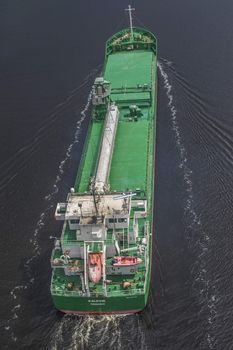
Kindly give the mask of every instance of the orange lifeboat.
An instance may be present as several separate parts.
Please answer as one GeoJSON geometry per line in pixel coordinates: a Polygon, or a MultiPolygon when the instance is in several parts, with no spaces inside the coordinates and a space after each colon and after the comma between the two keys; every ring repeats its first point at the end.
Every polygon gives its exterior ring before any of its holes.
{"type": "Polygon", "coordinates": [[[131,266],[137,265],[141,263],[142,261],[142,259],[138,257],[130,256],[116,256],[118,257],[114,257],[112,261],[112,265],[116,267],[131,266]]]}
{"type": "Polygon", "coordinates": [[[102,253],[89,253],[88,258],[89,256],[88,263],[88,273],[90,281],[91,281],[94,283],[98,283],[100,280],[102,276],[102,253]]]}

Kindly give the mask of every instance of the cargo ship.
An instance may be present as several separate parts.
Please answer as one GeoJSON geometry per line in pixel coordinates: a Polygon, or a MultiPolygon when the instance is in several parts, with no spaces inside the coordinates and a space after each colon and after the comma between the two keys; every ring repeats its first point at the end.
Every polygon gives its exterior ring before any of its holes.
{"type": "Polygon", "coordinates": [[[92,111],[85,143],[74,186],[70,191],[65,202],[56,204],[55,219],[64,221],[61,237],[56,239],[51,258],[52,273],[51,292],[54,305],[60,311],[70,314],[127,314],[139,312],[144,309],[148,301],[151,276],[154,217],[154,179],[155,157],[156,123],[157,59],[157,41],[154,35],[146,29],[132,26],[132,9],[130,4],[128,8],[130,26],[114,34],[106,43],[105,58],[102,75],[95,79],[92,90],[92,111]]]}

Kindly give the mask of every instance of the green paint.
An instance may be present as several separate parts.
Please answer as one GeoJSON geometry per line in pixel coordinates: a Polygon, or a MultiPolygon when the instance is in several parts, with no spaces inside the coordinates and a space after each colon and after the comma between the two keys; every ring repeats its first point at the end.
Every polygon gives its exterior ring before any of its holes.
{"type": "Polygon", "coordinates": [[[110,81],[112,89],[116,88],[125,87],[135,87],[139,85],[151,84],[151,68],[153,56],[154,56],[152,52],[146,51],[133,51],[131,52],[125,52],[113,54],[109,56],[107,62],[104,76],[106,80],[110,81]]]}
{"type": "Polygon", "coordinates": [[[99,146],[101,139],[101,135],[103,126],[103,122],[93,122],[90,128],[91,128],[90,135],[87,135],[88,142],[86,142],[87,146],[87,150],[84,154],[84,158],[83,167],[82,169],[80,181],[78,176],[76,182],[75,186],[75,190],[78,192],[82,192],[89,191],[89,184],[91,176],[93,176],[98,155],[99,146]]]}
{"type": "MultiPolygon", "coordinates": [[[[148,233],[152,232],[153,224],[154,178],[154,148],[156,137],[156,93],[157,89],[156,60],[156,39],[151,32],[138,28],[134,28],[134,41],[130,40],[128,28],[116,34],[108,40],[106,47],[106,54],[104,68],[104,78],[111,83],[111,94],[110,99],[117,104],[120,114],[113,152],[109,177],[110,191],[122,192],[140,189],[143,197],[147,199],[147,218],[138,219],[139,239],[145,236],[145,221],[149,226],[148,233]],[[142,112],[137,121],[129,117],[129,107],[133,104],[138,106],[142,112]],[[125,39],[119,44],[119,38],[123,35],[125,39]]],[[[87,312],[130,312],[134,310],[142,310],[147,303],[149,293],[152,246],[152,235],[148,234],[148,254],[151,259],[147,268],[144,260],[134,275],[106,276],[113,281],[107,286],[108,297],[104,298],[102,282],[95,285],[90,282],[90,297],[83,297],[82,292],[82,284],[79,276],[69,276],[64,274],[64,268],[54,268],[51,286],[51,292],[55,306],[61,310],[87,312]],[[132,285],[128,290],[123,288],[124,281],[129,281],[132,285]],[[67,289],[67,283],[73,283],[72,292],[67,289]]],[[[97,121],[92,118],[87,134],[83,154],[75,184],[75,191],[81,193],[90,191],[89,186],[91,177],[95,174],[101,143],[104,121],[97,121]]],[[[63,229],[62,249],[69,249],[70,244],[78,248],[84,245],[84,241],[76,241],[76,231],[70,229],[65,222],[63,229]]],[[[113,241],[113,229],[108,229],[105,243],[107,247],[113,241]]],[[[132,208],[130,218],[130,229],[133,230],[133,219],[134,209],[132,208]]],[[[128,254],[132,256],[137,255],[137,251],[135,250],[128,254]]],[[[53,259],[59,257],[58,252],[54,251],[53,259]]],[[[106,265],[111,265],[111,258],[107,258],[106,265]]],[[[130,243],[129,247],[135,247],[136,243],[130,243]]],[[[79,259],[82,267],[83,260],[79,259]]],[[[121,248],[125,248],[123,242],[121,248]]]]}
{"type": "Polygon", "coordinates": [[[112,160],[110,176],[110,181],[111,190],[122,191],[127,191],[127,189],[134,190],[137,188],[146,189],[147,154],[148,146],[148,127],[149,123],[146,121],[132,122],[119,122],[116,138],[115,146],[112,160]]]}

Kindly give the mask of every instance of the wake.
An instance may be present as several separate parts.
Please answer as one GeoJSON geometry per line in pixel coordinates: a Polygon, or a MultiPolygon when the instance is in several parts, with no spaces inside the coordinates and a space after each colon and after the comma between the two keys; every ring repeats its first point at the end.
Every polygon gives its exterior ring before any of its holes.
{"type": "Polygon", "coordinates": [[[121,350],[133,348],[137,343],[137,348],[143,350],[147,350],[145,335],[142,329],[142,325],[138,315],[128,316],[121,315],[101,316],[95,316],[73,317],[65,315],[62,320],[52,328],[50,332],[52,340],[46,349],[51,350],[58,350],[63,349],[76,350],[93,349],[91,350],[104,349],[121,350]]]}
{"type": "MultiPolygon", "coordinates": [[[[30,241],[32,247],[31,251],[32,255],[25,263],[24,267],[27,273],[28,279],[26,283],[19,285],[15,285],[10,292],[12,303],[11,316],[6,322],[4,327],[5,331],[9,332],[11,338],[15,343],[17,340],[17,338],[13,331],[13,327],[19,316],[20,311],[22,306],[19,302],[20,297],[22,296],[22,292],[30,288],[34,282],[34,278],[31,272],[30,266],[37,257],[41,254],[41,250],[38,239],[40,232],[45,225],[46,219],[51,210],[54,206],[53,200],[59,189],[59,183],[61,182],[65,169],[65,167],[68,161],[72,156],[72,151],[75,145],[79,142],[79,138],[82,125],[84,121],[87,117],[87,112],[91,104],[92,92],[90,92],[87,100],[86,104],[80,114],[81,118],[77,121],[75,131],[74,137],[72,141],[67,148],[66,152],[65,157],[60,163],[58,168],[58,172],[55,179],[51,192],[44,198],[46,206],[43,212],[41,213],[30,241]]],[[[72,96],[75,92],[79,90],[82,85],[82,83],[78,88],[74,90],[72,96]]],[[[67,100],[59,105],[59,106],[66,104],[67,100]]],[[[73,97],[69,96],[68,101],[73,97]]]]}
{"type": "Polygon", "coordinates": [[[177,74],[172,66],[172,62],[170,62],[163,60],[164,63],[158,61],[158,67],[163,80],[163,85],[167,96],[169,109],[171,117],[171,126],[174,133],[177,149],[179,153],[180,162],[179,165],[183,172],[183,178],[185,186],[186,196],[184,208],[185,214],[188,219],[188,226],[186,230],[186,238],[188,241],[191,249],[196,248],[197,254],[196,259],[191,272],[194,280],[193,287],[199,295],[200,303],[204,305],[203,309],[207,310],[207,320],[208,328],[205,334],[205,338],[206,344],[209,349],[213,349],[215,342],[213,325],[217,311],[216,310],[217,297],[215,288],[211,284],[208,275],[207,255],[209,250],[210,243],[210,238],[204,230],[199,216],[195,209],[193,194],[192,170],[188,167],[188,155],[183,142],[179,125],[178,112],[175,103],[172,84],[170,82],[168,74],[164,68],[164,64],[167,66],[169,71],[173,73],[173,77],[177,74]]]}
{"type": "Polygon", "coordinates": [[[53,110],[42,122],[40,126],[36,132],[26,141],[25,145],[18,150],[14,155],[10,157],[4,162],[0,166],[0,191],[3,191],[6,187],[10,185],[15,178],[20,174],[30,161],[41,144],[47,136],[52,127],[55,125],[62,112],[70,105],[74,102],[74,100],[80,92],[80,90],[89,84],[91,79],[97,74],[100,69],[101,65],[91,71],[85,78],[81,84],[71,91],[69,93],[65,100],[56,105],[53,110]]]}

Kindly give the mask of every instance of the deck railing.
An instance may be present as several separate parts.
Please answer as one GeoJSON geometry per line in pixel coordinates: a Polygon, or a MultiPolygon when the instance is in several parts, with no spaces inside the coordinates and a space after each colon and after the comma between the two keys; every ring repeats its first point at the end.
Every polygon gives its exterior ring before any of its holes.
{"type": "MultiPolygon", "coordinates": [[[[70,246],[72,245],[77,246],[84,247],[84,241],[70,240],[61,240],[61,245],[64,249],[66,246],[70,246]]],[[[110,240],[109,238],[103,241],[107,244],[112,244],[113,242],[112,237],[110,240]]],[[[96,243],[100,243],[102,241],[95,241],[96,243]]]]}
{"type": "MultiPolygon", "coordinates": [[[[65,289],[63,290],[56,290],[56,289],[52,287],[51,290],[52,295],[74,297],[86,297],[90,298],[90,297],[94,298],[105,297],[104,293],[96,292],[90,292],[89,295],[86,294],[81,291],[69,291],[65,289]]],[[[139,289],[131,289],[123,290],[107,291],[107,297],[114,297],[136,295],[140,295],[144,294],[144,292],[143,288],[139,289]]]]}

